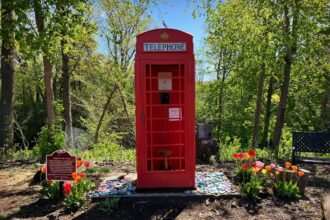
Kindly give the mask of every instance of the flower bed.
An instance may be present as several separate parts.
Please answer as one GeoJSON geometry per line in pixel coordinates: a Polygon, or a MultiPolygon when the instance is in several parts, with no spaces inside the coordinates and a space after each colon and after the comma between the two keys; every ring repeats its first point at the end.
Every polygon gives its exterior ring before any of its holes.
{"type": "Polygon", "coordinates": [[[282,168],[281,165],[273,163],[267,165],[261,161],[256,160],[256,154],[253,149],[248,152],[234,153],[233,157],[236,161],[237,166],[236,173],[236,180],[243,196],[248,199],[255,201],[260,199],[260,195],[269,193],[272,189],[276,196],[287,199],[299,199],[303,193],[304,187],[298,187],[301,182],[301,178],[305,175],[304,171],[300,170],[298,166],[293,165],[287,161],[282,168]]]}
{"type": "MultiPolygon", "coordinates": [[[[63,182],[59,181],[45,180],[41,182],[42,190],[40,191],[42,195],[47,197],[50,199],[57,200],[64,196],[64,203],[66,210],[70,211],[74,211],[78,209],[84,205],[89,201],[87,194],[91,189],[95,187],[95,184],[88,179],[83,171],[90,166],[90,161],[84,161],[80,158],[77,158],[76,163],[77,168],[77,172],[72,173],[73,181],[65,181],[63,182]]],[[[47,166],[45,164],[41,169],[41,173],[46,173],[47,166]]]]}

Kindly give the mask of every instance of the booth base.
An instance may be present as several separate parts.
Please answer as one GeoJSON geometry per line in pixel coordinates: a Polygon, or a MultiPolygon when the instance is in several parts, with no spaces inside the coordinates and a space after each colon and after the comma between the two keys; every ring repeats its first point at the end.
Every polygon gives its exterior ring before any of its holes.
{"type": "Polygon", "coordinates": [[[135,199],[158,198],[204,198],[221,198],[236,197],[241,195],[237,187],[229,181],[229,179],[221,172],[196,172],[196,189],[158,189],[136,190],[136,174],[118,174],[115,178],[114,176],[107,179],[101,183],[97,190],[91,193],[92,200],[100,200],[108,198],[118,198],[135,199]]]}

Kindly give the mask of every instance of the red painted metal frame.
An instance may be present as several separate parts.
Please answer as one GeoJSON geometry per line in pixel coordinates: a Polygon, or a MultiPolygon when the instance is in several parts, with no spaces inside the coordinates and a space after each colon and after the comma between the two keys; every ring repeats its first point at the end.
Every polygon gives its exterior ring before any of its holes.
{"type": "Polygon", "coordinates": [[[193,49],[193,39],[192,35],[186,33],[175,29],[156,29],[141,34],[137,36],[135,63],[135,84],[136,106],[136,143],[137,165],[137,185],[138,189],[158,188],[195,188],[195,63],[193,49]],[[171,123],[167,118],[162,118],[164,123],[173,129],[168,128],[166,135],[170,141],[179,137],[179,142],[180,146],[173,144],[169,144],[169,148],[173,150],[175,155],[169,157],[169,162],[173,163],[173,167],[167,171],[159,168],[159,164],[164,162],[157,160],[163,160],[154,156],[154,151],[159,150],[153,142],[153,138],[158,138],[156,128],[160,128],[156,118],[153,118],[152,111],[162,108],[166,114],[168,107],[176,107],[182,106],[182,117],[181,121],[171,123]],[[175,92],[179,94],[179,98],[170,92],[170,104],[153,105],[154,98],[153,93],[157,94],[161,92],[152,89],[152,83],[158,82],[157,77],[152,77],[153,69],[175,70],[178,68],[178,77],[172,77],[173,83],[178,83],[179,87],[175,92]],[[143,52],[143,44],[145,42],[150,43],[154,42],[158,43],[167,42],[186,42],[186,51],[174,52],[143,52]],[[172,99],[178,100],[179,103],[171,104],[172,99]],[[147,78],[147,65],[150,76],[147,78]],[[147,88],[147,80],[150,80],[148,84],[149,88],[147,88]],[[146,120],[148,115],[150,115],[150,119],[146,120]],[[176,128],[178,123],[181,127],[176,128]],[[147,101],[150,102],[147,107],[147,101]],[[172,133],[171,139],[169,134],[172,133]],[[147,108],[149,109],[147,116],[147,108]],[[183,136],[179,132],[183,132],[183,136]],[[180,77],[183,73],[183,78],[180,77]],[[153,124],[155,128],[153,131],[153,124]],[[150,132],[150,139],[148,135],[150,132]]]}

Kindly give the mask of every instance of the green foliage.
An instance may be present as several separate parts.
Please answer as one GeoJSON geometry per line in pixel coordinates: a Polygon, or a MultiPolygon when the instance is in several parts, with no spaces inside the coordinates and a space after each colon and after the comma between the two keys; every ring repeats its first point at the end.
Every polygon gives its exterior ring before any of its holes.
{"type": "Polygon", "coordinates": [[[221,142],[222,154],[219,159],[230,159],[231,151],[225,148],[235,137],[239,138],[242,147],[249,147],[253,133],[257,95],[257,91],[262,65],[266,66],[266,82],[270,82],[270,78],[274,78],[270,109],[270,122],[268,127],[266,123],[266,112],[267,92],[265,86],[262,97],[263,102],[259,128],[259,143],[261,142],[262,134],[266,130],[266,145],[272,140],[276,119],[276,115],[281,93],[280,89],[283,82],[284,60],[287,50],[297,40],[297,49],[291,69],[289,92],[286,108],[280,148],[280,158],[286,159],[290,158],[292,145],[291,140],[292,131],[314,131],[323,130],[328,127],[329,118],[326,109],[329,91],[330,80],[328,76],[329,70],[326,60],[328,56],[325,49],[328,41],[327,14],[327,2],[315,0],[302,3],[298,1],[280,2],[274,8],[274,3],[265,1],[253,1],[233,0],[229,1],[202,1],[197,7],[194,15],[202,14],[206,17],[207,33],[205,40],[207,48],[205,48],[207,65],[200,71],[210,73],[208,80],[200,81],[197,86],[196,105],[197,122],[210,122],[214,125],[213,135],[221,142]],[[283,14],[284,6],[289,8],[289,18],[290,28],[289,32],[283,29],[284,23],[283,14]]]}
{"type": "Polygon", "coordinates": [[[70,212],[78,210],[81,207],[87,204],[91,200],[87,197],[86,193],[90,191],[95,185],[94,183],[87,179],[83,178],[82,180],[77,183],[73,183],[72,188],[68,195],[65,196],[64,203],[65,209],[70,212]]]}
{"type": "MultiPolygon", "coordinates": [[[[15,141],[20,149],[31,149],[40,133],[36,149],[20,151],[10,150],[8,157],[20,159],[32,159],[36,156],[43,161],[46,154],[62,147],[63,134],[59,128],[41,128],[45,125],[46,109],[43,76],[43,55],[51,59],[54,96],[55,100],[62,102],[63,85],[61,85],[62,51],[69,56],[73,126],[86,130],[84,146],[90,146],[95,142],[93,138],[100,122],[99,139],[100,145],[93,146],[85,152],[77,150],[78,154],[97,160],[135,161],[135,150],[123,150],[135,147],[135,104],[133,63],[135,48],[135,36],[147,29],[151,21],[148,15],[151,1],[109,0],[94,1],[80,0],[65,1],[59,0],[41,1],[41,8],[45,23],[44,31],[39,32],[36,28],[34,1],[12,1],[15,17],[13,24],[10,30],[14,30],[17,47],[16,53],[19,58],[16,66],[15,99],[15,141]],[[108,96],[116,84],[119,88],[115,93],[109,105],[105,106],[108,96]],[[103,47],[101,52],[96,50],[98,40],[103,47]],[[99,120],[104,109],[105,117],[99,120]]],[[[199,80],[196,89],[196,118],[198,122],[210,122],[214,125],[212,134],[220,143],[220,160],[232,160],[232,152],[249,148],[253,131],[258,83],[262,64],[266,66],[266,84],[273,78],[274,79],[270,112],[270,120],[266,140],[268,144],[273,136],[276,119],[276,114],[280,99],[286,49],[297,39],[297,49],[292,62],[289,91],[286,108],[280,150],[280,158],[289,160],[291,153],[291,133],[295,130],[313,131],[324,130],[329,126],[329,76],[328,51],[324,49],[329,45],[328,4],[323,0],[276,2],[276,8],[272,1],[246,1],[242,0],[214,1],[201,0],[194,15],[205,15],[206,25],[206,34],[204,51],[200,60],[201,68],[197,75],[208,75],[203,80],[199,80]],[[289,7],[289,21],[292,28],[294,15],[297,20],[295,31],[289,34],[284,31],[283,6],[289,7]]],[[[267,94],[266,85],[263,94],[263,102],[259,132],[259,144],[265,127],[267,94]]],[[[257,149],[259,157],[274,158],[271,151],[257,149]]],[[[60,118],[62,112],[55,115],[60,118]]]]}
{"type": "Polygon", "coordinates": [[[295,182],[291,180],[289,182],[281,180],[275,182],[274,187],[276,193],[279,197],[292,200],[295,200],[300,198],[300,191],[296,181],[295,182]]]}
{"type": "Polygon", "coordinates": [[[26,149],[20,150],[19,149],[17,150],[14,148],[12,148],[7,151],[6,155],[4,155],[6,159],[11,160],[31,161],[35,161],[39,160],[40,157],[38,156],[39,154],[38,150],[35,148],[34,148],[30,150],[26,149]]]}
{"type": "Polygon", "coordinates": [[[106,167],[90,167],[86,169],[85,172],[86,173],[101,173],[106,174],[110,172],[110,169],[106,167]]]}
{"type": "Polygon", "coordinates": [[[41,195],[42,195],[52,200],[58,200],[60,197],[60,185],[59,181],[52,181],[48,182],[47,180],[43,180],[41,183],[42,189],[40,191],[41,195]]]}
{"type": "MultiPolygon", "coordinates": [[[[114,143],[104,142],[92,146],[90,149],[84,150],[86,149],[71,148],[66,150],[73,155],[83,158],[87,160],[96,161],[108,161],[123,162],[127,161],[135,163],[136,157],[135,149],[126,149],[114,143]]],[[[16,160],[25,160],[34,161],[41,160],[41,151],[38,143],[38,146],[30,150],[20,150],[10,149],[6,155],[5,159],[16,160]]],[[[58,146],[61,148],[55,148],[53,144],[43,145],[46,146],[50,146],[50,148],[42,148],[44,156],[53,152],[52,150],[63,149],[64,138],[64,134],[60,134],[58,140],[58,146]]],[[[86,169],[86,173],[107,173],[111,171],[106,167],[96,168],[90,167],[86,169]]]]}
{"type": "Polygon", "coordinates": [[[244,149],[241,149],[241,145],[240,140],[236,137],[234,137],[232,141],[227,141],[230,143],[226,144],[226,142],[221,145],[219,149],[219,160],[222,161],[230,161],[234,160],[233,155],[234,153],[239,152],[244,149]]]}
{"type": "Polygon", "coordinates": [[[250,168],[246,169],[242,169],[240,166],[236,171],[236,178],[239,183],[246,183],[250,181],[252,176],[252,170],[250,168]]]}
{"type": "Polygon", "coordinates": [[[262,185],[260,179],[260,177],[256,175],[252,175],[252,178],[247,182],[241,182],[238,186],[240,190],[244,197],[250,200],[255,201],[259,199],[260,191],[261,193],[262,185]]]}
{"type": "Polygon", "coordinates": [[[74,152],[76,155],[86,159],[86,160],[99,161],[108,161],[110,160],[118,162],[127,161],[135,162],[136,158],[135,149],[126,149],[114,143],[107,142],[103,142],[103,143],[96,144],[91,147],[91,149],[87,150],[75,150],[74,152]]]}
{"type": "Polygon", "coordinates": [[[266,188],[270,187],[273,182],[272,183],[273,179],[274,178],[272,178],[268,175],[262,175],[259,173],[255,174],[258,176],[261,187],[262,187],[261,190],[265,190],[266,188]]]}
{"type": "Polygon", "coordinates": [[[281,144],[280,143],[279,154],[279,158],[283,159],[284,160],[290,160],[292,153],[292,131],[286,128],[285,127],[282,131],[281,144]]]}
{"type": "Polygon", "coordinates": [[[113,199],[108,198],[103,201],[99,203],[99,209],[104,212],[108,215],[110,215],[118,205],[120,200],[116,198],[114,199],[113,199]]]}
{"type": "Polygon", "coordinates": [[[269,159],[273,159],[271,153],[272,155],[271,149],[267,148],[262,149],[258,148],[255,148],[256,152],[256,153],[258,156],[258,158],[269,159]]]}
{"type": "Polygon", "coordinates": [[[40,162],[41,161],[45,161],[46,157],[46,155],[48,155],[52,153],[57,150],[63,149],[64,145],[65,135],[61,128],[59,128],[61,127],[56,125],[52,126],[45,125],[41,130],[40,134],[39,132],[38,142],[37,146],[35,148],[37,149],[40,162]]]}

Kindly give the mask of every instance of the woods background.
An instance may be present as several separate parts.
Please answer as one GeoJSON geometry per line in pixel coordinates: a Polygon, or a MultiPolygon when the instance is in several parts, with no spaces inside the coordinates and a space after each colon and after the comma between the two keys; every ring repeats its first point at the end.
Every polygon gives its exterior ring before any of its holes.
{"type": "MultiPolygon", "coordinates": [[[[1,49],[0,146],[3,150],[3,155],[42,160],[45,155],[57,149],[70,149],[89,157],[117,157],[119,152],[131,152],[127,156],[133,159],[135,144],[135,105],[133,68],[135,51],[135,36],[152,28],[150,10],[158,1],[136,0],[1,0],[1,49]],[[101,38],[107,44],[102,54],[98,47],[101,38]]],[[[210,122],[213,126],[213,134],[220,144],[221,152],[254,147],[269,149],[275,156],[288,158],[291,153],[291,131],[330,131],[330,95],[329,2],[324,0],[277,0],[273,1],[253,0],[234,0],[222,2],[207,0],[188,2],[196,7],[193,16],[204,16],[206,33],[202,50],[195,52],[197,58],[196,122],[210,122]]]]}

